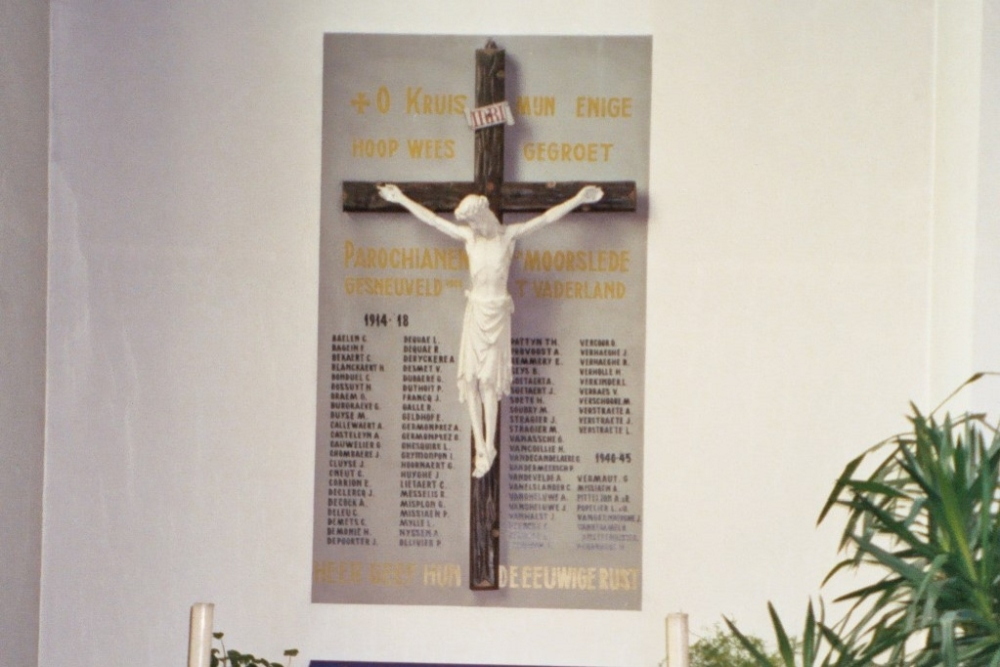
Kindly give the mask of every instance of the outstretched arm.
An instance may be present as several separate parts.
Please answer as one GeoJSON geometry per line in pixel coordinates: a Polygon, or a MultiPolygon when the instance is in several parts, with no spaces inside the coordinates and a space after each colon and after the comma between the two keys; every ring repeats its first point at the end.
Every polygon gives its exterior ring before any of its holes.
{"type": "Polygon", "coordinates": [[[560,219],[579,206],[599,201],[604,195],[603,191],[599,186],[589,185],[583,188],[573,197],[547,210],[541,215],[526,222],[509,226],[511,236],[517,238],[531,233],[560,219]]]}
{"type": "Polygon", "coordinates": [[[379,194],[384,200],[401,205],[421,221],[457,240],[467,241],[468,235],[472,233],[468,229],[459,226],[437,215],[425,207],[409,198],[395,184],[383,184],[378,186],[379,194]]]}

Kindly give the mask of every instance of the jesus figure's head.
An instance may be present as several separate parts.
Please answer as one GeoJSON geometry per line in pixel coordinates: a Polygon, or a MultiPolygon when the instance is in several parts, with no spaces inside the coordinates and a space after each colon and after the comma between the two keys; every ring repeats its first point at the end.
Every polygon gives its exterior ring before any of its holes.
{"type": "Polygon", "coordinates": [[[488,200],[485,196],[472,194],[465,197],[454,211],[456,219],[466,222],[475,233],[482,236],[491,237],[497,235],[500,231],[500,224],[494,213],[490,210],[488,200]]]}

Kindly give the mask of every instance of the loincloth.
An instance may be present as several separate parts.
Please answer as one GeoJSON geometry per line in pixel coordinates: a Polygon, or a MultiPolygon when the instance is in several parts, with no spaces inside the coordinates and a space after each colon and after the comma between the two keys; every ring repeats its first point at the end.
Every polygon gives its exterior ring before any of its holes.
{"type": "Polygon", "coordinates": [[[457,381],[460,400],[464,402],[468,391],[476,391],[477,383],[481,387],[492,387],[496,392],[498,399],[510,393],[512,377],[511,330],[511,317],[514,310],[513,300],[508,294],[500,297],[483,298],[466,291],[467,302],[464,317],[458,360],[458,376],[457,381]]]}

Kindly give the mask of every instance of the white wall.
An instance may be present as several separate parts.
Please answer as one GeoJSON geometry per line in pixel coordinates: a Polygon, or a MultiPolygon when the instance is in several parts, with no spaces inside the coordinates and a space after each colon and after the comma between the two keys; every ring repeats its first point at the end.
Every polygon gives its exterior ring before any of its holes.
{"type": "MultiPolygon", "coordinates": [[[[932,228],[930,385],[934,395],[946,395],[979,368],[974,368],[975,358],[976,280],[977,212],[979,203],[980,87],[983,67],[988,65],[982,54],[983,2],[974,1],[962,3],[938,2],[936,17],[937,33],[935,65],[935,120],[933,185],[934,191],[932,228]]],[[[963,392],[955,405],[968,405],[974,392],[963,392]]]]}
{"type": "Polygon", "coordinates": [[[37,664],[38,649],[41,557],[45,396],[45,339],[48,125],[48,3],[0,0],[0,565],[0,662],[15,667],[37,664]]]}
{"type": "Polygon", "coordinates": [[[649,496],[647,514],[663,531],[647,537],[647,573],[654,563],[663,563],[663,581],[647,594],[648,609],[686,608],[696,629],[714,622],[721,611],[735,616],[744,626],[770,637],[764,604],[769,598],[797,628],[807,600],[835,560],[836,521],[817,531],[813,525],[836,476],[851,457],[902,427],[908,399],[927,404],[932,119],[933,2],[749,2],[745,3],[668,3],[658,18],[653,166],[654,180],[650,286],[662,286],[664,298],[651,301],[648,395],[663,397],[664,409],[647,433],[647,465],[663,474],[663,494],[649,496]]]}
{"type": "Polygon", "coordinates": [[[68,0],[53,5],[49,383],[41,665],[176,664],[184,659],[187,607],[196,600],[215,601],[217,625],[244,650],[272,655],[293,644],[309,659],[361,659],[585,665],[655,665],[663,656],[663,616],[685,609],[695,631],[733,614],[749,630],[765,633],[767,599],[796,619],[835,557],[833,530],[814,530],[814,519],[837,473],[854,453],[902,426],[908,400],[929,401],[933,145],[934,6],[932,0],[667,2],[473,3],[456,0],[350,2],[178,1],[169,3],[68,0]],[[321,35],[325,31],[508,33],[649,33],[654,35],[654,90],[649,273],[644,605],[642,613],[311,605],[309,599],[318,233],[321,35]]]}
{"type": "MultiPolygon", "coordinates": [[[[977,82],[980,93],[978,134],[979,140],[976,158],[978,185],[976,192],[975,300],[974,304],[975,330],[973,363],[976,370],[1000,371],[1000,309],[1000,264],[996,261],[1000,253],[1000,0],[985,0],[982,4],[982,46],[980,59],[981,81],[977,82]]],[[[1000,378],[991,378],[989,382],[984,382],[976,397],[976,409],[993,409],[1000,401],[1000,378]]]]}

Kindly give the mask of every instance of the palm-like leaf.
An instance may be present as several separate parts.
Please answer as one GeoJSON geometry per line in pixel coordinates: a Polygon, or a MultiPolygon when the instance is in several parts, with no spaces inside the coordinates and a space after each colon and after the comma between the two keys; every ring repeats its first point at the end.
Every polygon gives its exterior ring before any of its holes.
{"type": "Polygon", "coordinates": [[[789,635],[773,605],[769,604],[768,608],[778,648],[778,655],[771,656],[767,654],[755,643],[753,638],[743,635],[730,618],[725,620],[731,632],[753,656],[759,667],[866,667],[871,664],[866,655],[859,653],[853,642],[842,637],[842,628],[829,627],[824,621],[823,609],[817,618],[811,601],[807,608],[801,639],[797,642],[789,635]]]}
{"type": "Polygon", "coordinates": [[[845,562],[856,566],[865,565],[883,573],[879,582],[859,588],[840,598],[853,603],[842,629],[852,629],[861,649],[889,664],[951,667],[959,665],[1000,665],[1000,561],[997,557],[1000,527],[996,517],[1000,494],[1000,440],[995,436],[987,447],[982,433],[987,427],[980,416],[966,416],[954,422],[946,416],[942,424],[914,409],[912,433],[895,437],[849,464],[820,516],[822,521],[834,505],[846,508],[848,517],[841,541],[847,557],[845,562]],[[889,450],[866,479],[854,476],[866,457],[889,450]],[[864,607],[869,612],[852,621],[849,617],[864,607]]]}
{"type": "MultiPolygon", "coordinates": [[[[849,606],[841,619],[831,626],[815,616],[810,603],[800,643],[793,644],[773,607],[769,609],[783,667],[852,667],[856,666],[937,667],[1000,667],[1000,438],[981,415],[966,415],[957,419],[925,417],[914,406],[910,432],[882,442],[847,464],[819,516],[822,523],[836,507],[847,511],[840,544],[845,557],[827,574],[827,581],[847,568],[876,573],[876,578],[837,599],[849,606]],[[866,465],[872,469],[865,477],[858,474],[866,465]]],[[[778,667],[773,660],[743,641],[761,667],[778,667]]],[[[735,637],[746,639],[728,619],[735,637]]]]}

